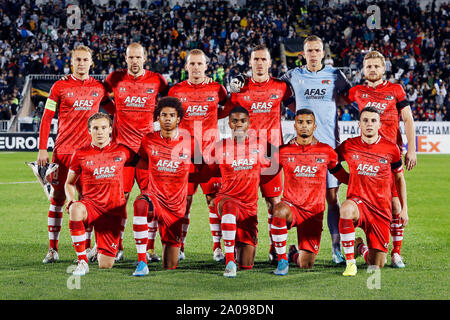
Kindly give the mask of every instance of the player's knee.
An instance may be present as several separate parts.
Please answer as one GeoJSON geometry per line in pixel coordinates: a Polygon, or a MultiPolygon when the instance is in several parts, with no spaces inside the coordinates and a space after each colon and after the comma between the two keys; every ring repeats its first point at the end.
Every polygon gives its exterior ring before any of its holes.
{"type": "Polygon", "coordinates": [[[114,257],[105,256],[100,254],[99,253],[98,260],[98,265],[99,269],[110,269],[113,267],[114,263],[114,257]]]}
{"type": "Polygon", "coordinates": [[[273,215],[274,217],[286,219],[289,213],[289,209],[288,206],[283,203],[280,202],[275,205],[273,211],[273,215]]]}
{"type": "Polygon", "coordinates": [[[76,202],[72,204],[69,209],[69,219],[73,221],[82,221],[85,215],[86,208],[83,204],[79,202],[76,202]]]}
{"type": "Polygon", "coordinates": [[[353,219],[355,214],[355,210],[353,206],[350,204],[346,202],[344,202],[344,203],[340,208],[340,217],[343,219],[353,219]]]}

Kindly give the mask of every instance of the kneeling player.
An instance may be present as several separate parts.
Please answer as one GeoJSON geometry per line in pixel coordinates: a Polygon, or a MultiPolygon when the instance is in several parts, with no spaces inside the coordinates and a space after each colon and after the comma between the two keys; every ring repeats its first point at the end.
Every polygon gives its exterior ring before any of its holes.
{"type": "Polygon", "coordinates": [[[88,130],[92,140],[90,144],[75,151],[72,157],[68,175],[65,185],[65,191],[68,202],[66,209],[69,213],[69,227],[78,260],[78,266],[72,274],[82,276],[89,272],[88,260],[86,256],[85,231],[86,226],[94,226],[96,243],[98,252],[98,260],[99,268],[109,268],[113,266],[121,234],[121,221],[125,214],[126,201],[123,190],[123,169],[134,157],[134,153],[124,146],[111,142],[110,137],[112,130],[112,121],[108,114],[96,113],[88,119],[88,130]],[[79,201],[75,201],[77,179],[81,187],[82,196],[79,201]]]}
{"type": "Polygon", "coordinates": [[[149,273],[147,262],[146,251],[148,235],[147,223],[155,218],[157,219],[163,250],[162,262],[165,269],[176,269],[182,242],[183,225],[186,209],[188,189],[188,178],[192,163],[196,163],[202,157],[199,153],[199,159],[194,159],[194,144],[194,140],[186,131],[178,130],[178,125],[183,117],[184,111],[180,100],[174,97],[164,97],[158,101],[155,114],[162,130],[144,135],[139,152],[141,158],[138,168],[143,162],[148,168],[148,188],[134,201],[134,210],[133,227],[138,257],[138,264],[133,276],[144,276],[149,273]]]}
{"type": "Polygon", "coordinates": [[[355,276],[357,272],[354,249],[355,239],[355,226],[362,228],[366,234],[367,242],[367,247],[363,245],[358,246],[359,253],[363,254],[367,264],[380,268],[384,266],[388,249],[390,232],[390,223],[392,219],[391,190],[397,188],[402,207],[400,214],[400,219],[404,227],[408,221],[406,187],[399,148],[378,134],[381,126],[380,115],[377,109],[373,107],[366,107],[361,111],[359,124],[361,131],[361,136],[347,139],[337,149],[339,156],[348,163],[350,174],[346,201],[341,205],[339,229],[347,264],[343,276],[355,276]],[[395,178],[395,186],[392,182],[391,171],[395,178]]]}
{"type": "Polygon", "coordinates": [[[289,258],[301,268],[309,269],[313,267],[320,244],[325,206],[326,180],[328,170],[344,183],[348,183],[348,175],[338,162],[337,154],[329,145],[313,140],[313,134],[316,127],[314,113],[308,109],[301,109],[297,111],[294,126],[298,136],[289,143],[280,147],[279,156],[280,169],[283,168],[284,174],[284,195],[281,202],[274,206],[271,233],[272,240],[274,244],[278,259],[278,266],[273,274],[280,275],[287,275],[289,267],[286,251],[286,242],[289,229],[296,226],[298,235],[299,253],[293,245],[289,253],[289,258]]]}
{"type": "Polygon", "coordinates": [[[236,259],[241,269],[249,269],[253,267],[258,235],[257,224],[257,212],[258,190],[260,182],[261,168],[266,166],[270,163],[265,157],[265,150],[257,141],[257,136],[248,136],[249,120],[249,113],[245,108],[238,106],[231,110],[229,116],[229,123],[232,133],[232,137],[221,141],[217,143],[211,155],[209,170],[215,175],[220,175],[222,179],[222,184],[215,200],[216,211],[220,217],[226,264],[224,277],[236,277],[236,259]],[[235,245],[236,249],[237,257],[235,257],[235,245]]]}

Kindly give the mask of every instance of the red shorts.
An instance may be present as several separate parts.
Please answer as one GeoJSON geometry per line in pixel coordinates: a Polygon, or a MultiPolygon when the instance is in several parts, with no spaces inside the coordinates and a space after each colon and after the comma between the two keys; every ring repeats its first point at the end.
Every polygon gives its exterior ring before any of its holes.
{"type": "MultiPolygon", "coordinates": [[[[257,211],[249,210],[238,201],[231,199],[229,200],[234,202],[237,209],[236,226],[236,237],[235,241],[241,243],[247,244],[256,247],[257,245],[257,239],[258,233],[257,224],[258,226],[257,211]]],[[[217,196],[215,200],[216,212],[218,212],[218,205],[221,200],[228,197],[226,196],[217,196]]]]}
{"type": "Polygon", "coordinates": [[[313,253],[317,255],[319,250],[321,238],[323,227],[323,212],[313,214],[313,213],[305,211],[291,203],[283,199],[282,198],[282,202],[286,204],[290,207],[292,214],[292,221],[289,227],[289,229],[293,227],[297,227],[298,246],[300,250],[305,250],[313,253]]]}
{"type": "Polygon", "coordinates": [[[55,150],[52,155],[52,163],[58,164],[58,168],[52,173],[50,177],[50,181],[55,191],[62,191],[64,194],[64,187],[67,177],[69,169],[72,156],[71,154],[59,154],[55,150]]]}
{"type": "Polygon", "coordinates": [[[125,216],[126,206],[123,206],[123,214],[115,215],[109,214],[102,211],[90,201],[84,200],[79,201],[84,204],[87,210],[88,216],[87,225],[91,225],[94,227],[97,249],[99,253],[111,257],[115,257],[117,252],[121,234],[121,228],[122,218],[125,216]]]}
{"type": "Polygon", "coordinates": [[[158,227],[161,240],[162,244],[172,247],[180,247],[182,244],[182,230],[184,219],[184,211],[182,214],[173,212],[169,210],[165,207],[160,204],[157,199],[153,195],[145,193],[150,199],[153,205],[153,212],[158,222],[158,227]]]}
{"type": "Polygon", "coordinates": [[[357,223],[356,227],[363,229],[366,235],[367,243],[369,249],[376,249],[387,253],[390,239],[390,220],[384,218],[378,214],[368,206],[366,202],[361,199],[357,197],[353,197],[349,199],[353,201],[357,204],[359,211],[360,216],[357,223]]]}
{"type": "MultiPolygon", "coordinates": [[[[221,186],[221,178],[219,177],[213,177],[206,183],[201,183],[200,185],[204,194],[207,195],[212,194],[216,194],[219,190],[221,186]]],[[[188,195],[190,196],[194,195],[197,191],[199,183],[197,183],[192,182],[188,184],[188,195]]]]}
{"type": "Polygon", "coordinates": [[[281,170],[280,172],[267,182],[263,184],[260,184],[261,194],[262,192],[263,197],[267,198],[268,197],[277,197],[281,196],[283,188],[283,175],[281,170]]]}
{"type": "Polygon", "coordinates": [[[126,166],[123,170],[124,188],[124,192],[127,193],[131,192],[131,191],[133,187],[135,179],[141,191],[145,190],[148,184],[148,171],[146,170],[133,167],[130,167],[126,166]]]}

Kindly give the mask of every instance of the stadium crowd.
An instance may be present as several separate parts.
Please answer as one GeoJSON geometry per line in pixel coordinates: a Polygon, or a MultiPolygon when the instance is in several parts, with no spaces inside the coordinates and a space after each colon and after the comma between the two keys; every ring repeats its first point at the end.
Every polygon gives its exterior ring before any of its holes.
{"type": "MultiPolygon", "coordinates": [[[[416,121],[450,121],[450,104],[448,92],[450,58],[448,51],[448,39],[450,39],[449,6],[444,4],[437,8],[433,4],[427,7],[427,12],[422,12],[417,1],[410,1],[406,4],[396,1],[383,1],[378,4],[381,10],[381,29],[367,29],[367,4],[363,1],[351,1],[347,4],[331,7],[325,1],[322,7],[315,1],[308,2],[289,0],[280,2],[267,0],[255,2],[249,1],[245,8],[231,7],[227,1],[201,1],[169,7],[168,1],[142,1],[142,8],[138,10],[130,9],[127,1],[111,1],[104,7],[88,5],[88,1],[79,1],[82,11],[81,30],[71,30],[67,28],[68,15],[63,0],[51,0],[38,6],[33,0],[0,1],[0,119],[8,119],[17,112],[17,103],[27,74],[66,74],[70,72],[70,50],[80,44],[89,45],[95,52],[92,74],[108,74],[115,69],[127,67],[123,58],[125,47],[132,41],[143,43],[149,56],[145,67],[162,74],[173,84],[186,79],[186,72],[183,68],[187,52],[194,48],[201,48],[211,59],[209,75],[216,81],[227,86],[231,78],[238,73],[248,73],[249,51],[252,46],[263,43],[270,48],[273,57],[279,57],[280,45],[285,38],[297,38],[296,25],[322,37],[331,50],[323,63],[341,67],[351,67],[349,79],[353,85],[363,82],[361,72],[363,55],[372,49],[378,50],[386,56],[387,78],[393,82],[403,82],[416,121]]],[[[357,118],[358,110],[350,105],[339,110],[341,120],[353,120],[357,118]]],[[[282,65],[279,59],[273,59],[272,76],[278,77],[294,65],[282,65]]]]}

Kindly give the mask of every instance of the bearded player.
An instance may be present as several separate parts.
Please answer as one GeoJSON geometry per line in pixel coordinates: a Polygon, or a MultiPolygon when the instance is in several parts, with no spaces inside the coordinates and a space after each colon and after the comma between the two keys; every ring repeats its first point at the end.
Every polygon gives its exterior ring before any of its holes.
{"type": "MultiPolygon", "coordinates": [[[[271,77],[269,73],[269,69],[272,64],[269,49],[261,44],[253,48],[250,58],[250,64],[252,71],[252,77],[244,81],[238,92],[233,92],[227,104],[226,111],[235,106],[242,106],[248,110],[250,118],[250,129],[255,131],[263,144],[266,141],[277,149],[283,142],[281,126],[282,102],[288,99],[291,95],[290,89],[285,82],[271,77]]],[[[280,202],[282,190],[282,173],[280,173],[260,186],[261,192],[266,202],[268,209],[268,218],[269,234],[271,229],[272,219],[272,211],[275,205],[280,202]]],[[[275,249],[272,243],[269,254],[269,260],[276,262],[275,249]]],[[[268,150],[269,157],[275,150],[268,150]]]]}
{"type": "MultiPolygon", "coordinates": [[[[76,149],[88,144],[91,140],[86,125],[88,118],[99,111],[99,105],[110,111],[112,104],[107,95],[102,83],[89,76],[89,72],[92,62],[92,52],[87,46],[78,46],[71,52],[71,62],[73,73],[67,76],[66,80],[58,80],[53,85],[46,103],[40,127],[39,140],[39,151],[36,163],[40,166],[45,166],[49,161],[49,156],[47,150],[47,145],[51,127],[51,121],[58,110],[58,131],[52,157],[52,162],[59,165],[57,171],[52,174],[50,178],[53,189],[48,217],[49,250],[42,263],[51,263],[59,260],[58,245],[63,216],[63,208],[66,197],[64,190],[64,184],[68,173],[71,156],[76,149]]],[[[90,248],[90,230],[87,230],[87,248],[90,248]]]]}
{"type": "MultiPolygon", "coordinates": [[[[219,139],[218,123],[219,105],[223,105],[227,97],[227,91],[223,86],[216,82],[208,82],[206,75],[208,64],[207,58],[203,51],[199,49],[193,49],[187,54],[185,68],[188,73],[188,79],[171,87],[167,96],[172,96],[178,98],[182,103],[184,111],[183,121],[179,125],[180,130],[185,130],[200,143],[202,154],[207,152],[219,139]]],[[[221,249],[221,242],[220,220],[216,213],[213,200],[220,186],[220,178],[216,177],[212,177],[208,182],[200,184],[205,197],[209,210],[209,216],[210,228],[213,240],[213,257],[216,262],[225,259],[221,249]]],[[[180,250],[180,259],[185,259],[184,248],[184,243],[189,225],[189,214],[194,194],[196,193],[198,187],[198,183],[190,182],[189,186],[187,202],[186,214],[183,227],[183,244],[180,250]]]]}
{"type": "MultiPolygon", "coordinates": [[[[403,148],[403,144],[399,126],[399,122],[400,118],[404,121],[405,131],[408,144],[408,149],[405,156],[405,165],[408,170],[412,170],[417,163],[415,137],[416,139],[413,116],[405,92],[400,84],[395,84],[383,79],[385,72],[385,61],[383,55],[376,51],[371,51],[365,55],[363,62],[363,70],[367,84],[362,85],[358,85],[350,89],[349,94],[349,99],[356,102],[360,111],[369,106],[376,107],[380,114],[381,124],[380,134],[389,141],[397,145],[402,154],[403,148]]],[[[393,243],[393,247],[391,253],[391,266],[397,268],[404,268],[405,265],[401,256],[401,249],[403,237],[403,228],[398,216],[401,210],[400,200],[395,188],[393,188],[392,201],[393,213],[393,217],[390,228],[393,243]]]]}
{"type": "Polygon", "coordinates": [[[312,137],[316,127],[314,113],[308,109],[299,109],[296,114],[294,126],[298,136],[289,143],[280,147],[279,154],[280,170],[282,167],[284,174],[284,189],[282,201],[274,207],[271,234],[278,258],[278,265],[273,274],[280,275],[287,275],[289,267],[288,260],[292,261],[301,268],[308,269],[313,267],[320,245],[323,221],[323,215],[325,208],[326,178],[328,171],[338,178],[342,183],[348,183],[348,174],[339,163],[337,154],[329,145],[318,142],[312,137]],[[286,242],[288,235],[288,229],[296,227],[300,252],[295,246],[291,246],[289,252],[289,260],[286,251],[286,242]]]}
{"type": "MultiPolygon", "coordinates": [[[[142,45],[138,43],[132,43],[127,47],[126,54],[127,69],[112,72],[105,80],[105,86],[108,92],[112,93],[114,98],[115,106],[113,132],[113,138],[116,143],[122,144],[137,152],[140,146],[142,137],[148,133],[153,132],[154,111],[158,94],[164,94],[167,90],[168,84],[162,75],[157,73],[144,69],[144,64],[146,60],[146,52],[142,45]]],[[[142,193],[147,185],[148,176],[146,170],[132,167],[126,167],[124,173],[124,193],[127,200],[136,179],[136,181],[142,193]]],[[[123,259],[123,246],[121,240],[117,260],[123,259]]],[[[123,228],[125,228],[126,222],[126,216],[123,222],[123,228]]],[[[160,260],[156,256],[154,260],[160,260]]]]}
{"type": "Polygon", "coordinates": [[[339,228],[347,265],[343,276],[355,276],[357,272],[355,246],[358,253],[363,255],[367,264],[380,268],[384,266],[389,245],[390,227],[392,219],[392,203],[391,198],[392,188],[396,188],[401,202],[401,210],[399,214],[400,224],[405,227],[408,221],[406,185],[403,173],[401,154],[397,145],[387,140],[378,133],[381,127],[380,115],[378,109],[374,107],[367,107],[361,110],[359,124],[361,131],[361,136],[345,140],[336,150],[341,160],[348,163],[350,176],[347,193],[347,198],[340,208],[340,217],[339,228]],[[363,245],[361,239],[355,244],[355,227],[359,227],[364,230],[367,240],[367,246],[363,245]]]}

